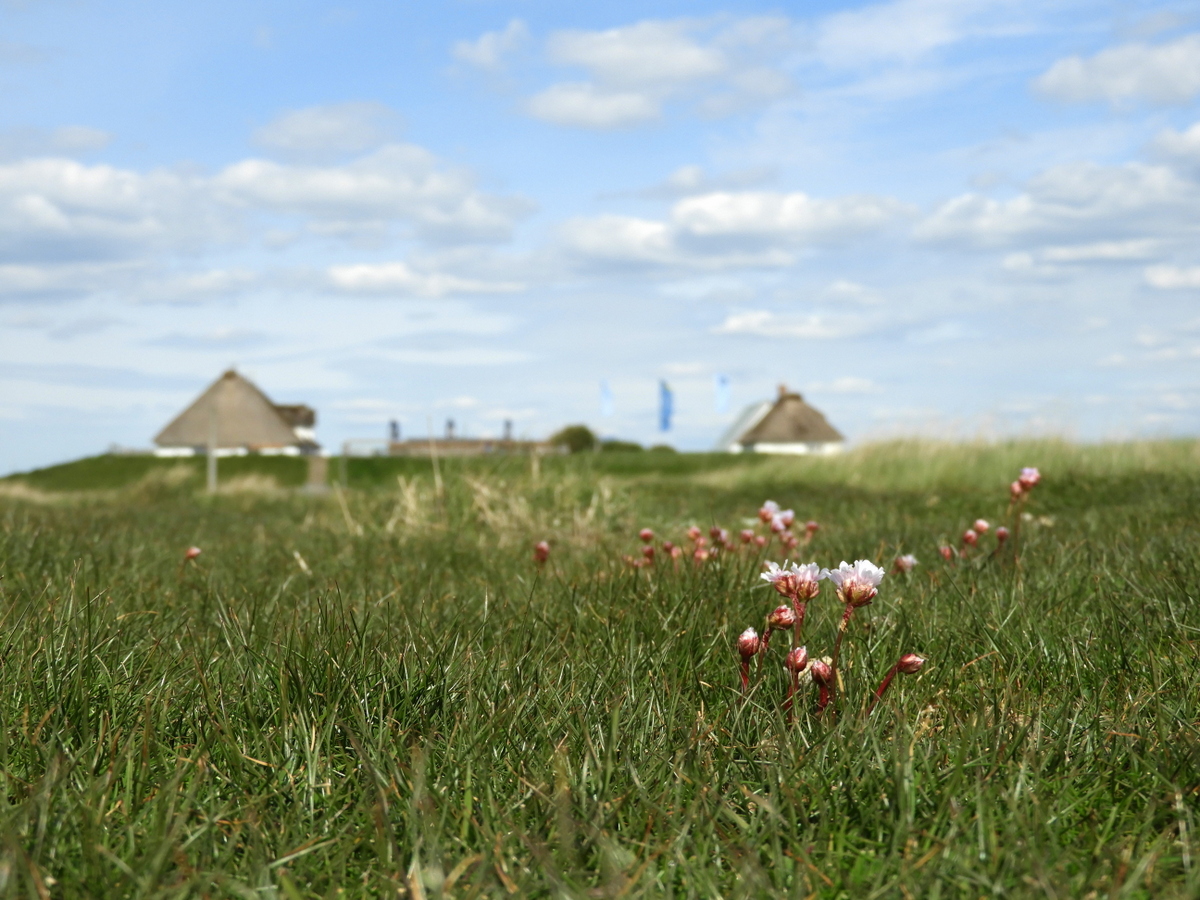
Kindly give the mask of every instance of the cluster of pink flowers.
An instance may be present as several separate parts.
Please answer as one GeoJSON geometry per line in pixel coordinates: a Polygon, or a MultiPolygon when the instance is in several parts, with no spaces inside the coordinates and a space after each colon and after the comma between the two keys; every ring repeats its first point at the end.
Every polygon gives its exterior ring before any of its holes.
{"type": "Polygon", "coordinates": [[[624,554],[621,560],[632,568],[641,568],[654,565],[659,555],[675,562],[686,555],[697,565],[703,564],[721,555],[739,552],[743,548],[766,549],[774,539],[779,541],[785,557],[798,546],[809,544],[820,527],[814,520],[804,523],[804,538],[797,538],[792,529],[796,521],[795,511],[789,509],[783,510],[773,501],[767,500],[758,512],[759,522],[765,527],[762,533],[753,528],[743,528],[735,535],[726,529],[715,525],[709,528],[707,534],[697,525],[690,526],[685,532],[686,544],[665,540],[655,547],[656,535],[651,528],[642,528],[637,535],[642,545],[638,554],[624,554]]]}
{"type": "Polygon", "coordinates": [[[963,531],[958,546],[948,543],[939,546],[939,554],[947,561],[970,557],[974,552],[983,550],[982,542],[989,532],[994,535],[995,545],[990,555],[994,556],[998,554],[1013,534],[1019,531],[1021,509],[1029,494],[1041,479],[1039,469],[1031,467],[1022,468],[1020,476],[1010,484],[1010,497],[1009,512],[1012,516],[1013,531],[1003,524],[993,529],[988,520],[979,518],[963,531]]]}
{"type": "MultiPolygon", "coordinates": [[[[824,569],[814,562],[804,564],[767,562],[765,571],[760,577],[791,603],[777,606],[766,617],[762,636],[753,628],[748,628],[737,638],[736,647],[741,660],[740,673],[743,694],[750,688],[750,662],[757,656],[761,662],[768,652],[772,635],[778,631],[790,632],[790,645],[784,660],[784,668],[789,674],[789,686],[784,702],[784,708],[790,722],[801,675],[808,673],[810,679],[818,688],[817,709],[822,712],[837,699],[838,664],[842,643],[854,611],[871,603],[877,595],[885,571],[867,560],[858,560],[852,564],[843,561],[836,569],[824,569]],[[802,639],[808,604],[819,595],[824,579],[835,585],[838,599],[844,606],[831,657],[811,660],[802,639]]],[[[881,697],[897,671],[916,672],[925,660],[912,654],[905,654],[884,680],[876,692],[876,700],[881,697]]]]}

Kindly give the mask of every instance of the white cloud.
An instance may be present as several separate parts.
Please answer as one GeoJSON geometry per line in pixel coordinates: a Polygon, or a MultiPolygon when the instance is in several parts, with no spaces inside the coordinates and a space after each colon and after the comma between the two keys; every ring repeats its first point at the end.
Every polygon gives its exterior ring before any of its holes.
{"type": "Polygon", "coordinates": [[[897,0],[897,2],[875,4],[830,15],[820,22],[817,29],[816,54],[828,66],[853,68],[884,61],[912,62],[935,49],[958,42],[970,34],[985,32],[987,28],[976,20],[995,5],[968,0],[897,0]]]}
{"type": "Polygon", "coordinates": [[[717,192],[678,200],[672,207],[666,221],[613,214],[567,220],[560,230],[562,241],[572,254],[595,261],[708,269],[785,266],[794,262],[798,248],[839,240],[876,230],[905,212],[906,208],[895,200],[867,195],[821,199],[801,193],[755,192],[717,192]]]}
{"type": "Polygon", "coordinates": [[[519,49],[529,40],[529,29],[521,19],[512,19],[503,31],[487,32],[474,41],[460,41],[453,44],[452,55],[459,61],[487,71],[497,71],[504,67],[506,57],[519,49]]]}
{"type": "Polygon", "coordinates": [[[859,317],[847,316],[835,317],[816,315],[783,315],[764,310],[749,310],[732,313],[718,326],[711,330],[716,334],[750,335],[774,338],[818,340],[840,339],[860,335],[866,330],[866,323],[859,317]]]}
{"type": "Polygon", "coordinates": [[[589,83],[563,83],[552,86],[530,98],[526,104],[526,110],[532,116],[555,124],[596,129],[609,129],[643,124],[658,119],[661,114],[660,101],[650,96],[637,92],[608,90],[589,83]]]}
{"type": "Polygon", "coordinates": [[[399,115],[383,104],[365,101],[353,101],[336,104],[317,106],[287,112],[254,132],[252,139],[255,145],[290,159],[313,160],[327,160],[372,150],[392,141],[400,131],[401,123],[399,115]]]}
{"type": "Polygon", "coordinates": [[[1091,57],[1072,56],[1058,61],[1033,83],[1035,88],[1049,97],[1066,102],[1106,101],[1116,106],[1138,100],[1159,104],[1186,104],[1200,93],[1200,34],[1194,33],[1163,44],[1133,43],[1106,49],[1091,57]]]}
{"type": "Polygon", "coordinates": [[[1145,268],[1144,277],[1147,284],[1158,289],[1200,288],[1200,266],[1186,267],[1167,265],[1156,265],[1145,268]]]}
{"type": "Polygon", "coordinates": [[[858,283],[844,279],[838,279],[827,286],[821,295],[821,299],[838,304],[848,304],[868,306],[881,304],[884,300],[877,291],[858,283]]]}
{"type": "Polygon", "coordinates": [[[1200,122],[1197,122],[1183,132],[1167,129],[1160,133],[1154,143],[1154,149],[1164,156],[1175,161],[1200,167],[1200,122]]]}
{"type": "Polygon", "coordinates": [[[327,273],[330,285],[339,291],[366,294],[388,294],[405,296],[440,297],[456,294],[506,293],[521,290],[522,284],[507,282],[493,282],[463,278],[440,272],[424,273],[415,271],[404,262],[331,266],[327,273]]]}
{"type": "Polygon", "coordinates": [[[629,127],[659,120],[668,101],[694,101],[696,111],[709,116],[727,115],[781,96],[792,90],[792,82],[780,67],[781,56],[791,42],[792,25],[787,19],[763,17],[739,20],[711,19],[648,20],[622,27],[598,31],[569,30],[553,33],[546,42],[546,54],[552,64],[585,70],[589,78],[556,83],[529,98],[524,107],[530,115],[556,124],[597,129],[629,127]]]}
{"type": "Polygon", "coordinates": [[[905,211],[903,205],[892,199],[867,195],[847,196],[830,199],[813,198],[801,192],[784,193],[760,191],[756,192],[718,192],[681,200],[672,208],[671,218],[678,230],[700,237],[735,236],[743,237],[758,236],[802,242],[823,241],[860,233],[881,227],[905,211]]]}
{"type": "Polygon", "coordinates": [[[341,166],[293,166],[266,160],[244,160],[225,169],[213,179],[214,188],[223,199],[240,207],[296,215],[314,220],[310,226],[321,233],[341,234],[378,233],[398,222],[409,225],[413,235],[429,240],[470,242],[508,239],[517,219],[530,211],[530,204],[522,199],[485,194],[476,188],[471,173],[447,167],[429,151],[413,145],[391,145],[341,166]]]}
{"type": "MultiPolygon", "coordinates": [[[[996,247],[1064,239],[1085,244],[1092,258],[1115,258],[1116,252],[1139,247],[1131,238],[1153,234],[1168,238],[1197,230],[1194,211],[1200,198],[1200,188],[1168,167],[1133,163],[1117,166],[1081,163],[1054,167],[1029,181],[1024,192],[1003,202],[977,194],[965,194],[946,202],[929,214],[915,229],[916,236],[925,241],[975,244],[996,247]]],[[[1080,251],[1062,250],[1059,256],[1079,255],[1080,251]]]]}

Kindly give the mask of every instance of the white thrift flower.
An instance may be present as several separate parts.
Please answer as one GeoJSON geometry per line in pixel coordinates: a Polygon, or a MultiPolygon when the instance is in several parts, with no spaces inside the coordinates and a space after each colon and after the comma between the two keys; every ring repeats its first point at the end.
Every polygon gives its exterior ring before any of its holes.
{"type": "Polygon", "coordinates": [[[836,570],[824,570],[822,574],[837,585],[839,595],[845,604],[857,607],[870,603],[878,593],[878,586],[884,577],[885,571],[868,560],[858,560],[852,565],[843,561],[836,570]]]}
{"type": "Polygon", "coordinates": [[[804,601],[814,598],[819,592],[819,582],[825,575],[816,563],[801,564],[793,563],[782,565],[772,562],[767,562],[767,571],[761,574],[761,579],[769,583],[781,594],[795,601],[804,601]]]}

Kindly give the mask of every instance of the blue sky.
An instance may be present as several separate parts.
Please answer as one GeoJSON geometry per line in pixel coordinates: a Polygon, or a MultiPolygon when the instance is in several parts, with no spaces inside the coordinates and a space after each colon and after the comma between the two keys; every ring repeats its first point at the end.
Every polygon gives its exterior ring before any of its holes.
{"type": "Polygon", "coordinates": [[[666,378],[676,391],[676,427],[664,438],[684,449],[708,447],[739,406],[771,395],[780,381],[802,391],[856,442],[900,433],[957,436],[1052,433],[1090,439],[1196,433],[1200,424],[1200,4],[929,0],[799,4],[452,2],[438,4],[7,1],[0,11],[0,473],[123,446],[148,446],[153,433],[223,369],[234,363],[278,401],[315,405],[323,443],[383,436],[390,418],[412,436],[453,417],[466,435],[498,434],[505,418],[530,437],[582,420],[606,435],[656,442],[657,381],[666,378]],[[732,409],[714,408],[714,375],[730,377],[732,409]],[[600,382],[612,385],[613,416],[601,416],[600,382]]]}

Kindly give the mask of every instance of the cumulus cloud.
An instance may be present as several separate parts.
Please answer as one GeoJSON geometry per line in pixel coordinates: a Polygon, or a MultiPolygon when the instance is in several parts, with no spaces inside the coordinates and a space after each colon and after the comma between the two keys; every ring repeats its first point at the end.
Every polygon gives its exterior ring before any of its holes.
{"type": "Polygon", "coordinates": [[[1175,289],[1195,289],[1200,288],[1200,266],[1184,267],[1163,264],[1147,267],[1144,272],[1144,277],[1147,284],[1153,287],[1166,290],[1175,289]]]}
{"type": "Polygon", "coordinates": [[[1106,101],[1116,106],[1135,101],[1145,101],[1156,104],[1180,104],[1189,102],[1200,93],[1200,33],[1195,33],[1161,44],[1133,43],[1106,49],[1091,57],[1073,56],[1058,61],[1034,82],[1035,89],[1049,97],[1066,102],[1106,101]]]}
{"type": "Polygon", "coordinates": [[[503,31],[487,32],[474,41],[460,41],[455,43],[452,50],[454,58],[464,63],[486,71],[497,71],[503,69],[506,62],[506,58],[521,48],[529,39],[529,30],[525,23],[519,19],[512,19],[503,31]]]}
{"type": "Polygon", "coordinates": [[[431,153],[414,145],[389,145],[364,157],[339,166],[295,166],[267,160],[246,160],[224,169],[212,181],[219,197],[236,206],[310,218],[319,233],[348,235],[385,232],[396,222],[409,227],[409,234],[426,240],[458,242],[507,240],[517,220],[528,213],[532,206],[524,199],[487,194],[477,189],[469,171],[447,167],[431,153]]]}
{"type": "MultiPolygon", "coordinates": [[[[925,241],[996,247],[1066,240],[1092,248],[1084,253],[1093,259],[1112,258],[1137,246],[1127,241],[1148,235],[1177,235],[1198,230],[1194,212],[1200,197],[1200,188],[1169,167],[1132,163],[1116,166],[1083,163],[1053,167],[1028,182],[1023,192],[1008,200],[996,200],[977,193],[965,194],[943,203],[916,226],[915,235],[925,241]]],[[[1060,250],[1060,261],[1083,261],[1079,251],[1060,250]],[[1074,253],[1077,259],[1065,259],[1074,253]]]]}
{"type": "Polygon", "coordinates": [[[867,330],[867,323],[861,317],[851,316],[798,315],[780,314],[764,310],[747,310],[732,313],[719,325],[712,330],[714,334],[735,335],[750,335],[772,338],[818,340],[827,340],[859,336],[867,330]]]}
{"type": "Polygon", "coordinates": [[[1173,129],[1167,129],[1160,133],[1154,143],[1153,147],[1160,155],[1176,163],[1200,168],[1200,122],[1197,122],[1181,133],[1173,129]]]}
{"type": "Polygon", "coordinates": [[[494,282],[464,278],[441,272],[424,273],[416,271],[406,263],[397,261],[388,263],[343,265],[330,267],[327,273],[329,284],[336,290],[349,293],[429,297],[442,297],[455,294],[509,293],[520,290],[523,286],[514,282],[494,282]]]}
{"type": "Polygon", "coordinates": [[[558,82],[529,98],[524,108],[530,115],[556,124],[605,130],[640,125],[659,119],[669,101],[691,100],[699,113],[714,116],[725,115],[779,97],[792,89],[792,82],[778,67],[778,60],[789,43],[792,26],[786,19],[763,17],[736,21],[687,19],[667,21],[649,20],[618,28],[596,31],[568,30],[551,34],[544,47],[550,63],[586,71],[588,79],[558,82]]]}
{"type": "Polygon", "coordinates": [[[366,101],[352,101],[336,104],[316,106],[287,112],[253,132],[252,140],[255,145],[285,158],[308,161],[326,161],[375,149],[395,139],[403,125],[399,115],[383,104],[366,101]]]}
{"type": "Polygon", "coordinates": [[[708,269],[789,265],[796,259],[796,251],[807,246],[838,241],[881,228],[906,212],[906,207],[892,199],[865,195],[827,199],[813,198],[804,193],[748,192],[715,192],[677,200],[664,221],[617,214],[567,220],[560,232],[564,244],[571,253],[593,261],[708,269]]]}
{"type": "Polygon", "coordinates": [[[819,22],[816,30],[815,51],[818,58],[831,67],[856,68],[882,62],[911,63],[932,51],[968,38],[1013,31],[1012,12],[997,4],[975,0],[896,0],[832,14],[819,22]]]}
{"type": "Polygon", "coordinates": [[[144,173],[102,165],[90,166],[65,158],[36,158],[0,165],[0,262],[32,263],[53,260],[79,260],[121,257],[153,249],[193,249],[228,234],[226,221],[204,194],[202,179],[166,170],[156,170],[144,173]]]}
{"type": "Polygon", "coordinates": [[[555,124],[587,128],[606,129],[633,126],[656,120],[661,116],[661,102],[650,95],[633,91],[617,91],[586,83],[558,83],[528,99],[525,110],[532,116],[555,124]]]}

